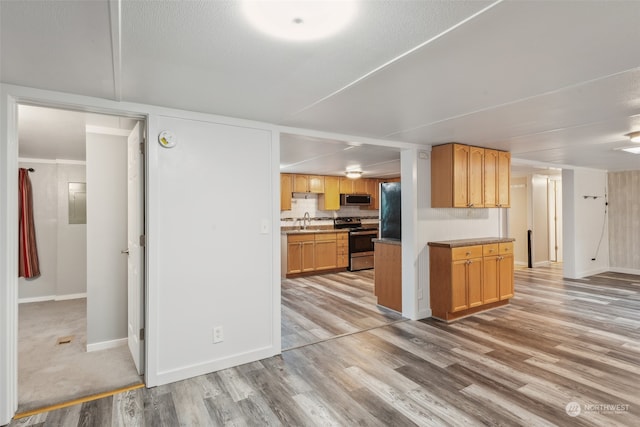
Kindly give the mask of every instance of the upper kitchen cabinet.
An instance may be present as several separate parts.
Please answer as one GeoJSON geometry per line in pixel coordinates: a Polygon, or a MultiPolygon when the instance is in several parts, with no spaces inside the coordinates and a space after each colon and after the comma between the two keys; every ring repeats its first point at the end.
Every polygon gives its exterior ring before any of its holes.
{"type": "Polygon", "coordinates": [[[361,206],[360,209],[369,210],[379,210],[379,186],[382,181],[381,179],[373,178],[369,178],[364,180],[365,184],[365,194],[369,194],[371,197],[371,204],[368,206],[361,206]]]}
{"type": "Polygon", "coordinates": [[[431,174],[432,182],[432,207],[483,207],[484,149],[460,144],[446,144],[433,147],[432,152],[431,174]]]}
{"type": "Polygon", "coordinates": [[[324,193],[318,196],[318,206],[320,210],[327,211],[334,211],[340,209],[340,178],[336,176],[324,176],[324,193]]]}
{"type": "Polygon", "coordinates": [[[484,166],[484,207],[510,207],[510,153],[496,150],[485,149],[484,166]]]}
{"type": "Polygon", "coordinates": [[[510,153],[459,144],[445,144],[432,147],[431,163],[432,197],[431,203],[433,208],[470,207],[507,207],[509,202],[509,183],[510,153]],[[506,168],[506,176],[502,169],[506,168]],[[499,181],[501,176],[503,181],[499,181]]]}
{"type": "Polygon", "coordinates": [[[312,175],[304,175],[294,174],[293,177],[293,192],[299,192],[322,193],[324,192],[325,178],[324,176],[312,175]]]}
{"type": "Polygon", "coordinates": [[[280,174],[280,210],[283,211],[287,210],[291,210],[292,206],[293,179],[293,177],[291,174],[280,174]]]}
{"type": "Polygon", "coordinates": [[[354,188],[354,180],[346,177],[340,177],[339,180],[339,190],[341,194],[353,194],[355,193],[354,188]]]}

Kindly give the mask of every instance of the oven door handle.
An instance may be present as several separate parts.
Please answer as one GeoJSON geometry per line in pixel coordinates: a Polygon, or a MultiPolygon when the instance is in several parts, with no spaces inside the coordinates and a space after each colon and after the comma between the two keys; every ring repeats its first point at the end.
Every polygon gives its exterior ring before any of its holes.
{"type": "Polygon", "coordinates": [[[368,235],[377,236],[377,231],[373,230],[375,231],[359,231],[351,232],[348,234],[353,235],[368,235]]]}

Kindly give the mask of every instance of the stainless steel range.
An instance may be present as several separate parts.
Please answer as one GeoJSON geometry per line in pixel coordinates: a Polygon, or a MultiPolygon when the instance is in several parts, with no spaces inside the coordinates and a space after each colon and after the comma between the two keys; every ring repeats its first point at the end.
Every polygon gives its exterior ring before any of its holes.
{"type": "Polygon", "coordinates": [[[334,219],[334,229],[349,229],[349,265],[348,270],[355,271],[374,268],[374,245],[372,239],[377,238],[378,234],[377,226],[363,226],[360,219],[356,217],[345,217],[334,219]]]}

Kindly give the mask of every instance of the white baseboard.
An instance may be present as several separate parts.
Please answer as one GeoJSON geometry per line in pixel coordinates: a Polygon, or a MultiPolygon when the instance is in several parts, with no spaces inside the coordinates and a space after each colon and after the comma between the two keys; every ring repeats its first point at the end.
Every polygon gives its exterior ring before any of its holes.
{"type": "Polygon", "coordinates": [[[119,339],[90,344],[87,345],[87,352],[99,351],[102,350],[119,347],[127,344],[128,339],[126,338],[119,339]]]}
{"type": "Polygon", "coordinates": [[[55,301],[58,301],[76,299],[87,298],[87,294],[86,292],[84,293],[78,293],[74,294],[60,295],[55,297],[55,301]]]}
{"type": "Polygon", "coordinates": [[[640,270],[638,269],[623,268],[611,267],[608,271],[619,273],[629,274],[636,275],[640,275],[640,270]]]}
{"type": "Polygon", "coordinates": [[[18,302],[19,304],[28,303],[50,301],[59,301],[75,299],[86,298],[88,294],[84,293],[76,293],[78,294],[55,295],[42,296],[38,297],[19,298],[18,302]]]}

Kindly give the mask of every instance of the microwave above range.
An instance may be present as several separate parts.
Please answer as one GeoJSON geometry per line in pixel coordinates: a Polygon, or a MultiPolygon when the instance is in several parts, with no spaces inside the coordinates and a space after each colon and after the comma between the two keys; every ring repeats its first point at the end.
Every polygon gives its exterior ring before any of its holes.
{"type": "Polygon", "coordinates": [[[340,194],[340,206],[367,206],[371,205],[371,195],[367,194],[340,194]]]}

